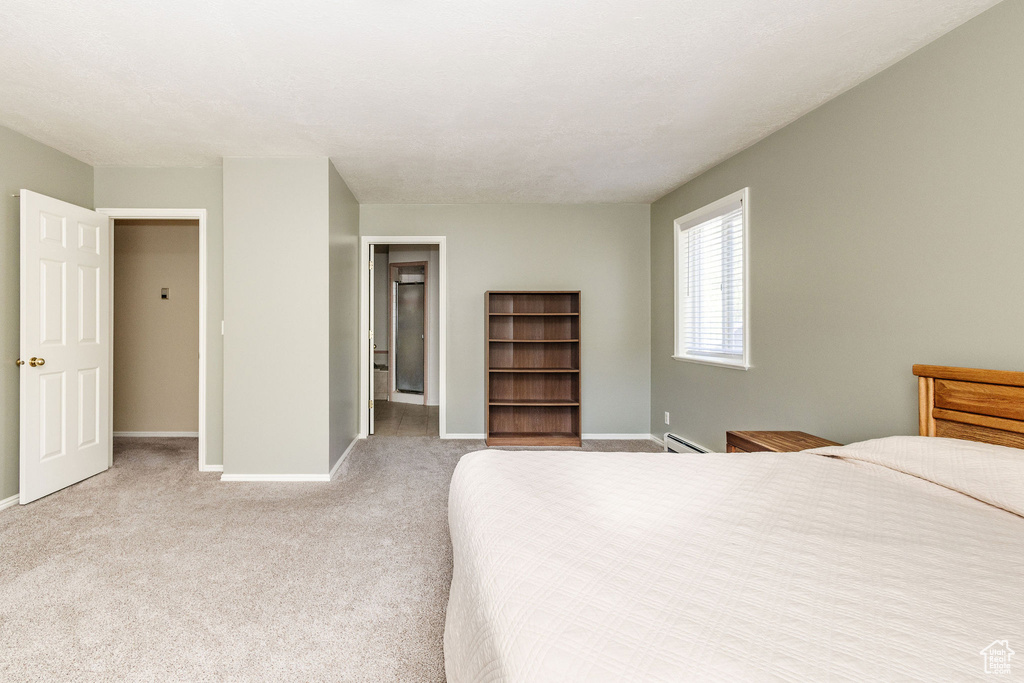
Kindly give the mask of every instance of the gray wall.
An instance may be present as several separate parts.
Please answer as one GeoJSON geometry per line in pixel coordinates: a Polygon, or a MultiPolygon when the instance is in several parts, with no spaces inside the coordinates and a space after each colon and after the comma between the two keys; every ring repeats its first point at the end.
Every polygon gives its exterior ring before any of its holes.
{"type": "Polygon", "coordinates": [[[448,241],[447,432],[483,434],[484,368],[484,292],[488,290],[525,289],[582,290],[582,408],[584,433],[648,433],[649,411],[650,330],[649,317],[649,206],[641,205],[361,205],[361,234],[366,235],[445,235],[448,241]]]}
{"type": "Polygon", "coordinates": [[[922,363],[1024,370],[1024,268],[1024,224],[1019,207],[1024,170],[1024,2],[1004,2],[876,76],[676,190],[652,205],[651,272],[652,296],[652,433],[663,433],[662,412],[672,411],[672,430],[711,448],[724,449],[726,429],[797,429],[845,442],[886,435],[916,433],[916,384],[910,365],[922,363]],[[672,360],[672,220],[745,186],[750,186],[751,329],[753,368],[747,372],[672,360]]]}
{"type": "Polygon", "coordinates": [[[111,208],[201,208],[207,210],[207,278],[208,300],[206,320],[208,340],[206,386],[207,463],[214,466],[223,463],[223,337],[219,334],[224,313],[223,302],[224,285],[223,200],[222,168],[218,167],[192,168],[116,167],[100,167],[95,170],[94,202],[96,207],[111,208]]]}
{"type": "Polygon", "coordinates": [[[329,161],[325,158],[224,158],[224,304],[226,331],[224,341],[224,474],[326,474],[329,470],[329,290],[329,161]]]}
{"type": "Polygon", "coordinates": [[[93,170],[91,166],[4,127],[0,127],[0,241],[0,501],[18,494],[19,485],[19,369],[13,361],[20,356],[19,321],[20,279],[20,202],[14,195],[22,188],[38,192],[65,201],[89,208],[93,207],[93,170]]]}
{"type": "Polygon", "coordinates": [[[359,204],[332,163],[328,163],[329,189],[329,300],[330,464],[332,469],[359,431],[359,316],[358,308],[359,300],[359,204]]]}

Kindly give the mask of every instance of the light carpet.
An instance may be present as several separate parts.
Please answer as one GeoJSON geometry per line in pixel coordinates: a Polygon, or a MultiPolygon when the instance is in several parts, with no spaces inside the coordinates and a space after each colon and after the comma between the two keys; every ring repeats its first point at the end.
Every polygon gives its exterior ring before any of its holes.
{"type": "MultiPolygon", "coordinates": [[[[452,567],[447,524],[447,493],[452,472],[461,454],[485,447],[481,441],[441,441],[435,438],[377,436],[356,444],[344,474],[331,483],[221,483],[218,474],[197,472],[195,439],[117,439],[113,469],[29,505],[0,512],[0,681],[444,681],[442,634],[452,567]]],[[[587,450],[657,451],[651,441],[585,442],[587,450]]]]}

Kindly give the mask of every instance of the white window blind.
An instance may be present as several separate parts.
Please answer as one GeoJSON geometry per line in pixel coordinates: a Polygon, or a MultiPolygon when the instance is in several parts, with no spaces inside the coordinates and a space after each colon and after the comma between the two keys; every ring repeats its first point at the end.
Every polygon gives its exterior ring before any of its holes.
{"type": "Polygon", "coordinates": [[[744,197],[734,195],[677,221],[677,280],[676,287],[677,305],[676,358],[747,368],[746,330],[745,215],[744,197]]]}

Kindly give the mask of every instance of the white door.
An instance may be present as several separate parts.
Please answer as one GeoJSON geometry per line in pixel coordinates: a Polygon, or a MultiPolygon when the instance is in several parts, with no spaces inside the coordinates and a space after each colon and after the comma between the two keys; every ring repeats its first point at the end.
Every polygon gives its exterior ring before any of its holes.
{"type": "Polygon", "coordinates": [[[375,287],[374,264],[374,245],[370,244],[369,249],[369,362],[369,411],[368,434],[374,435],[374,396],[376,383],[375,364],[375,356],[376,344],[374,338],[374,323],[375,287]]]}
{"type": "Polygon", "coordinates": [[[20,190],[21,211],[20,376],[20,503],[25,504],[108,469],[111,449],[110,388],[111,343],[110,332],[110,220],[104,215],[27,190],[20,190]]]}

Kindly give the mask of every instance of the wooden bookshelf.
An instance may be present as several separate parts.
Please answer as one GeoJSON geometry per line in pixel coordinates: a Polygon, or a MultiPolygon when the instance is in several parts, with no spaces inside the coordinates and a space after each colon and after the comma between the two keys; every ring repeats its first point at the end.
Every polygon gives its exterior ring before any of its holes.
{"type": "Polygon", "coordinates": [[[488,445],[581,446],[580,407],[580,292],[549,291],[486,292],[486,395],[485,416],[488,445]]]}

